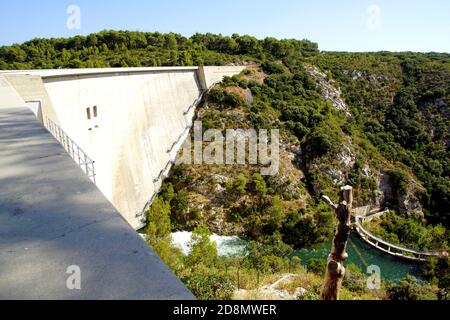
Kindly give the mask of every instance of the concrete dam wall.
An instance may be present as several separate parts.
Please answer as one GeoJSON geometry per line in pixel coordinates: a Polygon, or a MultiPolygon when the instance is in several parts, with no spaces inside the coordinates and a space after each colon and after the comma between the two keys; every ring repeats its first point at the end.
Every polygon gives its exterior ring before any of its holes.
{"type": "Polygon", "coordinates": [[[145,221],[144,210],[149,202],[158,191],[188,133],[193,121],[196,106],[199,102],[204,91],[214,83],[222,80],[224,76],[232,76],[242,71],[244,67],[178,67],[174,68],[130,68],[108,69],[53,70],[10,72],[0,72],[0,107],[13,107],[24,103],[34,110],[36,115],[47,128],[52,124],[61,129],[94,161],[95,183],[103,194],[135,229],[143,228],[145,221]]]}

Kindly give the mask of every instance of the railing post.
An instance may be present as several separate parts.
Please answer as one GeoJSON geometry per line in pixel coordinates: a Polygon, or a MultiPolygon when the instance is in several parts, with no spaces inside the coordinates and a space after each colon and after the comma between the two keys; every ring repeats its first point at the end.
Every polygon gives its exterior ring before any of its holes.
{"type": "Polygon", "coordinates": [[[67,144],[68,146],[68,141],[67,136],[65,133],[63,136],[64,146],[66,150],[67,151],[68,151],[68,147],[67,144]]]}
{"type": "Polygon", "coordinates": [[[78,164],[81,165],[81,162],[80,149],[77,144],[77,152],[78,164]]]}
{"type": "Polygon", "coordinates": [[[85,171],[88,176],[89,174],[88,163],[86,154],[84,154],[84,160],[85,170],[87,171],[85,171]]]}
{"type": "Polygon", "coordinates": [[[96,162],[92,161],[92,175],[94,184],[96,184],[96,180],[95,167],[95,163],[96,162]]]}

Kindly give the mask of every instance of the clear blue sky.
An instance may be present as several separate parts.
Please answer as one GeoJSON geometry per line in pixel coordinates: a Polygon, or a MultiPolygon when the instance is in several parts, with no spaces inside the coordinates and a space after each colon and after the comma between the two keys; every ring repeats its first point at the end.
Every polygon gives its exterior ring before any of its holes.
{"type": "Polygon", "coordinates": [[[371,51],[388,50],[393,51],[450,52],[450,1],[446,0],[315,0],[225,0],[219,1],[207,0],[58,0],[0,0],[0,46],[23,42],[36,37],[66,37],[78,34],[84,35],[105,29],[174,32],[189,36],[197,32],[221,33],[227,35],[235,33],[253,35],[259,38],[270,36],[281,38],[306,38],[319,43],[321,50],[352,51],[371,51]],[[81,30],[67,28],[67,7],[73,4],[81,9],[81,30]]]}

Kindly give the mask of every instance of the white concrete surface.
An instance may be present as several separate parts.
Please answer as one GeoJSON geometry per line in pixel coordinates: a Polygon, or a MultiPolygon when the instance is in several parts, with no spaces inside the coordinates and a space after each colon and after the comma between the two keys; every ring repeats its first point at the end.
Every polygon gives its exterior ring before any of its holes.
{"type": "Polygon", "coordinates": [[[205,66],[207,67],[204,67],[206,86],[209,87],[218,82],[221,82],[223,79],[223,77],[227,76],[231,77],[242,72],[245,68],[246,67],[238,66],[221,67],[219,66],[205,66]]]}
{"type": "Polygon", "coordinates": [[[83,173],[64,150],[41,125],[31,111],[23,108],[0,109],[0,299],[48,299],[52,300],[73,299],[113,299],[128,300],[195,299],[183,284],[166,266],[83,173]],[[79,267],[80,288],[68,287],[66,283],[73,284],[71,266],[79,267]]]}
{"type": "Polygon", "coordinates": [[[25,106],[25,102],[20,96],[15,89],[9,82],[6,78],[0,75],[0,109],[2,108],[21,107],[25,106]]]}
{"type": "MultiPolygon", "coordinates": [[[[189,108],[202,95],[202,89],[222,80],[224,76],[232,76],[242,71],[246,67],[236,67],[204,67],[204,74],[198,75],[198,67],[152,68],[132,68],[16,71],[0,72],[0,76],[7,78],[25,101],[33,101],[34,95],[42,101],[43,121],[47,116],[60,126],[95,162],[97,184],[100,190],[135,229],[143,228],[145,219],[143,211],[147,203],[159,189],[163,179],[154,180],[160,176],[161,169],[170,169],[169,161],[174,159],[188,132],[186,128],[192,124],[195,108],[189,108]],[[22,83],[30,83],[30,93],[22,83]],[[97,117],[94,117],[93,107],[97,106],[97,117]],[[90,108],[91,120],[87,115],[87,108],[90,108]],[[39,84],[35,78],[41,79],[43,85],[39,84]],[[44,95],[41,86],[45,88],[44,95]],[[206,83],[201,84],[202,78],[206,83]]],[[[0,105],[4,97],[0,96],[0,105]]]]}

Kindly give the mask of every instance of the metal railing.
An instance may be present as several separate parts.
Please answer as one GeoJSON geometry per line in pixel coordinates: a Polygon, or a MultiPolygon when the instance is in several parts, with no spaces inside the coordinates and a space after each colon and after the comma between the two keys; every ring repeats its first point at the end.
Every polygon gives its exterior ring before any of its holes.
{"type": "Polygon", "coordinates": [[[372,246],[393,256],[398,256],[412,260],[421,261],[426,261],[427,257],[435,256],[439,256],[439,253],[427,252],[421,252],[403,247],[390,243],[382,239],[377,237],[368,231],[363,227],[364,217],[357,216],[355,226],[356,231],[360,236],[364,240],[372,246]]]}
{"type": "Polygon", "coordinates": [[[96,181],[95,166],[95,162],[68,136],[69,135],[50,119],[47,116],[46,121],[46,128],[64,148],[71,157],[80,167],[83,171],[91,180],[95,185],[96,181]]]}

